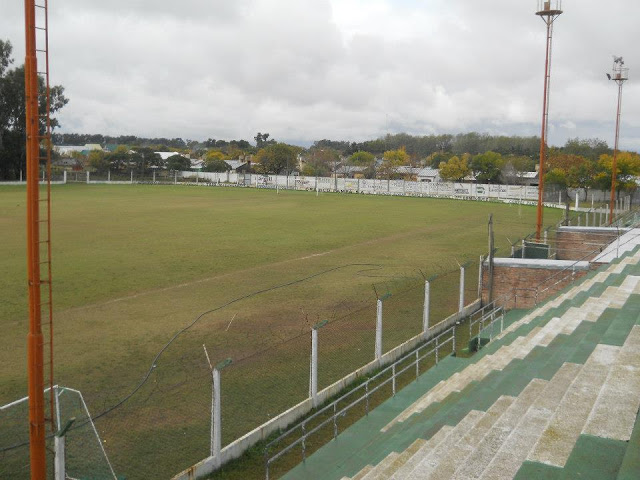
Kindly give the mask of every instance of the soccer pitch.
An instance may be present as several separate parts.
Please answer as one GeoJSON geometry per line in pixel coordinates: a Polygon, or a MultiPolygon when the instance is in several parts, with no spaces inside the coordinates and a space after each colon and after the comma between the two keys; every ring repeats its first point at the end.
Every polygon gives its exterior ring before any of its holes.
{"type": "MultiPolygon", "coordinates": [[[[158,352],[175,334],[202,313],[240,297],[249,297],[203,317],[161,362],[181,364],[181,371],[168,369],[163,380],[202,368],[205,361],[201,346],[205,342],[214,360],[244,358],[307,331],[317,321],[341,316],[368,303],[375,308],[374,290],[395,292],[419,276],[456,270],[459,262],[475,261],[487,251],[487,216],[493,212],[496,244],[503,256],[510,252],[507,238],[514,240],[535,230],[535,207],[455,200],[336,194],[232,188],[136,185],[76,185],[52,186],[52,222],[56,383],[81,390],[95,413],[118,402],[140,382],[158,352]],[[276,290],[263,291],[289,283],[293,284],[276,290]]],[[[25,188],[0,186],[0,239],[2,262],[0,281],[0,326],[3,332],[0,353],[0,405],[26,395],[26,351],[27,317],[25,241],[25,188]]],[[[130,431],[143,432],[149,425],[133,409],[127,413],[130,431]]],[[[556,224],[563,212],[547,208],[544,223],[556,224]]],[[[183,418],[160,419],[161,427],[179,428],[183,418]]],[[[103,433],[117,449],[117,431],[103,433]]],[[[286,364],[275,364],[274,368],[286,380],[286,364]]],[[[236,437],[234,429],[226,429],[225,443],[236,437]]],[[[202,399],[206,416],[207,388],[202,399]]],[[[241,423],[236,432],[247,431],[241,423]]],[[[457,286],[450,291],[455,300],[457,286]]],[[[469,275],[477,280],[477,270],[469,275]]],[[[170,473],[184,467],[180,463],[170,473]]]]}

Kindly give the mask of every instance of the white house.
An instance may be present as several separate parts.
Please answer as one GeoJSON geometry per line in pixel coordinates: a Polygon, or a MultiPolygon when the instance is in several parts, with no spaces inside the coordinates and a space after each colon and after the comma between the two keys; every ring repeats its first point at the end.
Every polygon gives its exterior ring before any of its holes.
{"type": "Polygon", "coordinates": [[[441,178],[439,174],[439,170],[434,168],[428,167],[420,169],[416,175],[417,181],[422,182],[440,182],[441,178]]]}

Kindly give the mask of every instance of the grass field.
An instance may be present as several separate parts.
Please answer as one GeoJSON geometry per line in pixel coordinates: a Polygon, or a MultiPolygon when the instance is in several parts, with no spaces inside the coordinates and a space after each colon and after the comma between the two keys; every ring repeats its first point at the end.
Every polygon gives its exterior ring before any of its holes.
{"type": "MultiPolygon", "coordinates": [[[[255,295],[207,315],[165,351],[149,381],[127,404],[98,423],[117,469],[130,478],[146,478],[133,458],[143,457],[169,476],[205,456],[208,451],[208,375],[202,346],[205,342],[214,362],[231,356],[235,362],[224,381],[247,385],[246,391],[223,392],[223,406],[227,411],[223,442],[229,442],[256,424],[243,418],[256,410],[265,420],[307,393],[303,377],[292,391],[281,388],[308,373],[308,327],[322,318],[337,320],[325,337],[324,354],[338,360],[346,341],[362,342],[362,358],[371,360],[375,297],[372,288],[392,292],[398,319],[418,315],[420,308],[419,270],[429,274],[455,270],[459,261],[475,260],[487,250],[487,218],[493,212],[497,247],[508,254],[508,242],[531,232],[535,224],[535,207],[449,200],[325,194],[303,192],[207,187],[66,185],[53,187],[53,253],[57,383],[82,390],[94,413],[114,404],[134,388],[149,369],[155,355],[175,333],[200,314],[242,296],[325,272],[300,283],[255,295]],[[266,367],[268,375],[256,371],[256,364],[266,367]],[[146,440],[149,435],[159,440],[155,447],[146,440]],[[178,445],[169,455],[161,449],[178,445]],[[195,381],[204,388],[189,389],[195,381]],[[200,414],[194,425],[194,409],[200,414]],[[299,374],[291,375],[295,363],[299,374]]],[[[0,353],[0,405],[26,394],[26,329],[25,190],[20,187],[0,187],[0,326],[3,332],[0,353]]],[[[385,350],[420,330],[419,319],[409,325],[400,320],[385,329],[385,350]]],[[[441,279],[442,296],[451,290],[454,306],[457,302],[457,273],[441,279]]],[[[555,224],[562,214],[560,210],[546,210],[546,224],[555,224]]],[[[473,292],[478,270],[468,274],[469,292],[473,292]]]]}

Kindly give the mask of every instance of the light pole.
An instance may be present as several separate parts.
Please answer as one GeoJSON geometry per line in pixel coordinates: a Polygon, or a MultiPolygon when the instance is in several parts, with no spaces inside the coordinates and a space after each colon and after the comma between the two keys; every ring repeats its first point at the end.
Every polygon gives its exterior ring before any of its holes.
{"type": "Polygon", "coordinates": [[[539,0],[536,14],[544,21],[547,27],[546,53],[543,98],[543,105],[540,148],[539,177],[536,235],[536,239],[539,240],[543,222],[543,210],[544,176],[545,161],[547,154],[547,142],[549,95],[549,90],[551,71],[551,61],[552,45],[553,25],[556,18],[563,13],[561,0],[539,0]]]}
{"type": "Polygon", "coordinates": [[[614,81],[618,86],[618,97],[615,136],[614,151],[612,167],[612,177],[610,201],[610,207],[609,218],[612,224],[614,220],[614,215],[615,195],[617,175],[617,158],[619,142],[619,133],[621,113],[622,91],[623,85],[626,80],[628,80],[628,68],[624,66],[625,64],[623,58],[614,56],[614,60],[612,74],[607,74],[608,79],[614,81]]]}

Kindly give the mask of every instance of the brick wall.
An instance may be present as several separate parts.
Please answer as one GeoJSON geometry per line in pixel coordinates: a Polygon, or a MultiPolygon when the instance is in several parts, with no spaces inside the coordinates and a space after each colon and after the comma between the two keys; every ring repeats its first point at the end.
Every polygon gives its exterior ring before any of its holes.
{"type": "MultiPolygon", "coordinates": [[[[507,259],[495,259],[494,267],[493,297],[499,304],[509,308],[531,308],[553,295],[574,281],[586,275],[591,268],[597,268],[597,264],[592,266],[585,262],[580,262],[575,269],[566,269],[568,264],[572,264],[576,262],[561,262],[545,260],[507,259]]],[[[483,269],[482,290],[482,304],[488,304],[488,270],[486,262],[483,269]]]]}
{"type": "Polygon", "coordinates": [[[618,230],[614,228],[572,227],[560,227],[556,233],[556,242],[557,253],[556,258],[560,260],[591,260],[605,248],[609,244],[617,238],[618,234],[618,230]]]}

